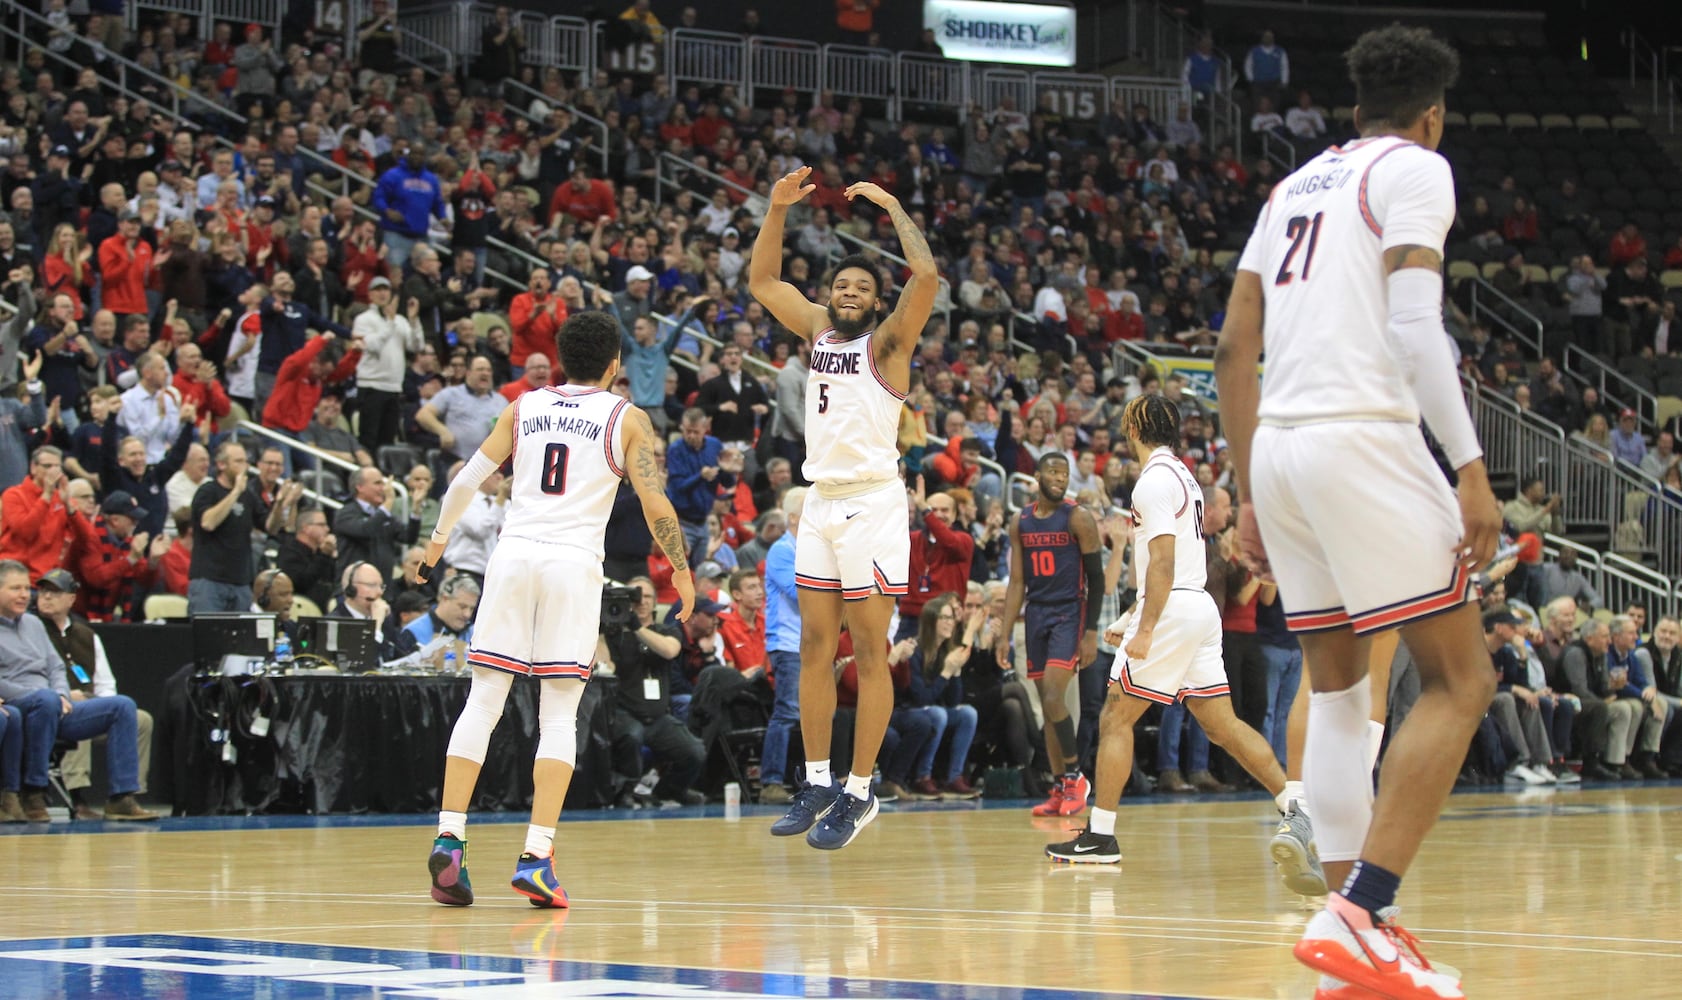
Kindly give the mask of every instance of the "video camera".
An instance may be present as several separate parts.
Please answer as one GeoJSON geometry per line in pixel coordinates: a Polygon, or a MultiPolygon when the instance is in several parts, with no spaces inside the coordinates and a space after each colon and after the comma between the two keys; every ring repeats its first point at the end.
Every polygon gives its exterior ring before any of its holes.
{"type": "Polygon", "coordinates": [[[637,627],[637,608],[642,598],[641,588],[609,584],[604,586],[602,593],[599,630],[600,634],[611,636],[623,631],[631,631],[637,627]]]}

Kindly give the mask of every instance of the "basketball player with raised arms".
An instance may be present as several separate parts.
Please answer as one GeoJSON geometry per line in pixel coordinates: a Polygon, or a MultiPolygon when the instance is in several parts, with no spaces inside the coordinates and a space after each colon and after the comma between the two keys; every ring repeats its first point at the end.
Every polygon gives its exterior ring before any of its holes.
{"type": "Polygon", "coordinates": [[[1472,585],[1473,571],[1491,560],[1501,522],[1441,318],[1443,245],[1457,210],[1451,166],[1435,151],[1444,133],[1445,94],[1458,74],[1458,55],[1426,30],[1395,25],[1362,34],[1345,56],[1357,91],[1357,140],[1327,150],[1277,184],[1242,254],[1215,360],[1221,406],[1240,491],[1240,532],[1247,563],[1277,580],[1288,626],[1299,635],[1312,687],[1303,771],[1316,845],[1330,885],[1342,887],[1311,920],[1294,953],[1322,975],[1320,997],[1462,998],[1457,976],[1433,969],[1395,918],[1397,888],[1452,789],[1462,758],[1495,688],[1472,585]],[[1374,803],[1366,747],[1372,694],[1366,677],[1373,635],[1399,628],[1420,672],[1421,697],[1390,741],[1380,793],[1374,803]],[[1441,475],[1417,428],[1422,417],[1457,473],[1458,497],[1441,475]],[[1260,384],[1256,367],[1265,347],[1267,374],[1260,384]]]}
{"type": "Polygon", "coordinates": [[[500,541],[486,570],[485,589],[467,658],[473,672],[470,694],[449,740],[438,834],[429,862],[434,900],[449,905],[470,905],[474,898],[465,861],[465,817],[491,737],[515,677],[533,676],[541,683],[531,820],[511,885],[538,907],[563,908],[569,904],[553,867],[553,837],[576,761],[576,714],[595,657],[603,580],[604,534],[620,480],[628,478],[640,499],[651,534],[673,565],[673,584],[680,596],[679,620],[687,620],[696,600],[680,522],[665,492],[665,476],[658,458],[665,446],[644,412],[608,390],[619,373],[621,330],[613,317],[593,312],[570,316],[557,335],[558,355],[569,382],[530,391],[505,407],[490,435],[450,484],[426,553],[423,574],[437,564],[454,525],[472,502],[482,481],[513,456],[512,491],[500,541]]]}
{"type": "Polygon", "coordinates": [[[1203,490],[1174,451],[1181,439],[1178,405],[1161,395],[1144,395],[1126,404],[1121,425],[1134,454],[1144,460],[1133,490],[1134,561],[1139,594],[1134,609],[1106,629],[1105,640],[1119,648],[1099,724],[1095,798],[1088,825],[1074,840],[1046,846],[1049,858],[1074,863],[1118,863],[1122,857],[1114,833],[1116,812],[1134,760],[1133,726],[1151,705],[1183,701],[1209,737],[1269,791],[1283,811],[1284,774],[1264,737],[1234,714],[1223,656],[1221,614],[1207,588],[1203,490]]]}
{"type": "Polygon", "coordinates": [[[897,597],[907,592],[910,543],[906,498],[898,470],[897,423],[910,382],[910,362],[932,309],[939,278],[927,241],[896,198],[873,183],[856,183],[845,189],[848,199],[863,198],[888,212],[911,272],[892,314],[881,317],[882,278],[870,260],[857,254],[841,259],[829,280],[827,307],[809,301],[798,288],[780,279],[785,223],[789,208],[815,189],[807,166],[780,178],[772,188],[769,209],[756,240],[749,270],[750,292],[791,332],[812,344],[805,404],[807,455],[802,474],[813,484],[801,517],[795,568],[802,625],[799,692],[802,739],[808,756],[802,788],[771,832],[779,836],[805,835],[810,846],[832,850],[845,847],[879,810],[869,782],[894,703],[887,658],[889,626],[897,597]],[[843,623],[852,636],[860,684],[850,773],[839,783],[827,757],[837,699],[831,665],[843,623]]]}
{"type": "Polygon", "coordinates": [[[1051,766],[1059,777],[1047,801],[1031,810],[1037,816],[1076,815],[1085,809],[1090,788],[1087,779],[1080,773],[1074,726],[1065,699],[1072,678],[1096,658],[1098,619],[1104,587],[1098,527],[1091,513],[1066,498],[1070,470],[1066,454],[1049,451],[1038,460],[1036,474],[1038,496],[1010,526],[1011,565],[1001,635],[995,651],[999,664],[1009,664],[1009,639],[1020,611],[1025,619],[1027,676],[1036,683],[1044,717],[1044,734],[1051,766]]]}

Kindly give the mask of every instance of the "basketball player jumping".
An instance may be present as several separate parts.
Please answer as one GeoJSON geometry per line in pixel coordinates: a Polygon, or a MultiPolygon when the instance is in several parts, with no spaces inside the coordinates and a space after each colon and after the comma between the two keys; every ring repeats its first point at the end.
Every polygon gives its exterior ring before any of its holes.
{"type": "Polygon", "coordinates": [[[1204,511],[1201,487],[1173,451],[1181,439],[1178,406],[1161,395],[1146,395],[1132,399],[1123,412],[1122,424],[1135,456],[1145,457],[1134,491],[1135,561],[1139,590],[1135,612],[1106,629],[1105,641],[1121,648],[1100,718],[1096,796],[1087,828],[1074,840],[1045,848],[1052,859],[1077,863],[1117,863],[1121,857],[1114,831],[1116,811],[1133,762],[1133,727],[1152,702],[1168,704],[1183,700],[1212,742],[1224,749],[1274,796],[1282,812],[1285,777],[1266,739],[1234,714],[1223,657],[1221,614],[1206,587],[1206,548],[1203,538],[1204,511]]]}
{"type": "Polygon", "coordinates": [[[782,837],[805,833],[810,846],[831,850],[845,847],[878,812],[869,779],[894,705],[886,639],[897,596],[907,592],[910,541],[906,500],[898,470],[897,428],[910,377],[910,361],[930,314],[939,281],[935,263],[922,233],[893,196],[871,182],[851,185],[845,192],[849,200],[862,197],[888,212],[912,272],[891,315],[878,321],[883,281],[872,262],[859,254],[842,258],[830,279],[828,307],[810,302],[798,288],[780,279],[787,210],[815,189],[807,166],[780,178],[772,188],[769,208],[754,247],[749,274],[751,292],[789,331],[812,342],[805,406],[807,455],[802,474],[814,484],[806,499],[796,551],[796,572],[802,627],[800,697],[801,732],[807,756],[805,783],[771,833],[782,837]],[[843,786],[832,777],[828,754],[837,696],[831,671],[843,619],[853,639],[859,682],[852,766],[843,786]]]}
{"type": "Polygon", "coordinates": [[[604,535],[620,479],[629,479],[641,501],[651,533],[674,567],[673,582],[682,603],[677,618],[687,620],[695,603],[681,524],[665,492],[665,476],[658,456],[664,446],[644,412],[607,390],[618,376],[621,330],[613,317],[593,312],[570,316],[557,335],[559,358],[570,381],[527,393],[504,408],[493,431],[449,486],[424,560],[427,571],[437,564],[453,527],[475,497],[480,483],[513,455],[512,499],[498,545],[487,568],[485,590],[468,657],[473,673],[471,690],[449,741],[438,833],[429,862],[434,900],[449,905],[470,905],[474,899],[465,861],[465,817],[489,743],[515,677],[536,676],[541,683],[533,804],[524,848],[511,883],[536,906],[560,908],[568,904],[553,868],[553,837],[576,762],[576,713],[592,666],[599,628],[604,535]]]}
{"type": "Polygon", "coordinates": [[[1080,773],[1074,723],[1067,709],[1066,695],[1071,679],[1096,658],[1098,621],[1104,585],[1097,524],[1090,512],[1065,499],[1070,471],[1066,455],[1050,451],[1038,460],[1036,475],[1039,496],[1010,527],[1011,566],[1001,635],[995,652],[1000,664],[1009,664],[1009,638],[1020,611],[1024,613],[1028,677],[1036,683],[1045,718],[1044,735],[1051,764],[1059,777],[1047,801],[1031,810],[1036,816],[1075,815],[1085,809],[1090,788],[1087,779],[1080,773]]]}
{"type": "Polygon", "coordinates": [[[1240,488],[1240,526],[1248,562],[1277,578],[1289,626],[1300,635],[1312,687],[1303,773],[1319,853],[1331,878],[1353,861],[1342,887],[1312,919],[1294,954],[1323,975],[1320,996],[1344,995],[1353,987],[1395,999],[1462,997],[1456,977],[1432,969],[1395,918],[1396,889],[1442,808],[1494,685],[1472,591],[1472,572],[1494,554],[1500,520],[1441,318],[1443,245],[1456,211],[1451,166],[1435,152],[1443,134],[1446,92],[1458,74],[1458,55],[1426,30],[1395,25],[1362,34],[1346,56],[1358,97],[1359,139],[1320,154],[1277,185],[1242,255],[1215,361],[1222,411],[1240,488]],[[1420,672],[1421,697],[1390,743],[1380,795],[1374,805],[1366,752],[1371,693],[1366,677],[1373,634],[1399,627],[1420,672]],[[1440,474],[1417,429],[1422,416],[1458,474],[1458,499],[1440,474]],[[1268,369],[1264,387],[1255,372],[1265,344],[1268,369]]]}

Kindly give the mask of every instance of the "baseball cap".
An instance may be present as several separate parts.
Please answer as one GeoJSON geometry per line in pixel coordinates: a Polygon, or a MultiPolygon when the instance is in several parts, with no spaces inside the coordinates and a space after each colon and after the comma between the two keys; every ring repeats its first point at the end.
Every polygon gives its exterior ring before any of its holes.
{"type": "Polygon", "coordinates": [[[137,211],[130,209],[126,209],[119,214],[119,222],[137,222],[141,220],[141,216],[137,211]]]}
{"type": "Polygon", "coordinates": [[[723,238],[735,237],[739,237],[740,233],[735,226],[725,227],[721,234],[723,238]]]}
{"type": "Polygon", "coordinates": [[[1067,237],[1068,233],[1067,229],[1064,226],[1058,225],[1052,227],[1049,234],[1052,237],[1062,236],[1067,237]]]}
{"type": "Polygon", "coordinates": [[[273,209],[277,205],[276,200],[271,196],[267,195],[263,195],[258,197],[254,203],[256,207],[267,207],[273,209]]]}
{"type": "Polygon", "coordinates": [[[725,572],[718,562],[711,560],[706,560],[696,566],[694,575],[698,578],[713,578],[725,576],[725,572]]]}
{"type": "Polygon", "coordinates": [[[42,576],[37,587],[51,589],[64,593],[75,593],[79,587],[75,578],[67,571],[61,568],[52,570],[42,576]]]}
{"type": "Polygon", "coordinates": [[[646,268],[640,265],[635,265],[626,272],[626,281],[653,280],[654,274],[646,268]]]}
{"type": "Polygon", "coordinates": [[[100,512],[105,515],[123,515],[138,519],[146,516],[146,510],[141,507],[136,499],[126,491],[118,490],[108,495],[100,506],[100,512]]]}
{"type": "Polygon", "coordinates": [[[50,150],[49,155],[58,157],[71,158],[71,152],[68,146],[61,144],[55,146],[50,150]]]}
{"type": "Polygon", "coordinates": [[[702,596],[697,596],[693,611],[710,615],[717,617],[726,608],[717,602],[702,596]]]}
{"type": "Polygon", "coordinates": [[[185,169],[182,163],[173,159],[162,161],[158,168],[160,172],[175,171],[182,171],[185,169]]]}
{"type": "Polygon", "coordinates": [[[1637,415],[1633,409],[1625,408],[1620,412],[1619,417],[1620,420],[1627,418],[1635,418],[1637,415]]]}
{"type": "Polygon", "coordinates": [[[1498,625],[1519,626],[1523,621],[1511,610],[1504,606],[1485,613],[1483,617],[1483,624],[1486,631],[1498,625]]]}
{"type": "Polygon", "coordinates": [[[370,290],[377,288],[391,288],[392,284],[388,278],[383,276],[379,276],[372,279],[369,285],[370,290]]]}

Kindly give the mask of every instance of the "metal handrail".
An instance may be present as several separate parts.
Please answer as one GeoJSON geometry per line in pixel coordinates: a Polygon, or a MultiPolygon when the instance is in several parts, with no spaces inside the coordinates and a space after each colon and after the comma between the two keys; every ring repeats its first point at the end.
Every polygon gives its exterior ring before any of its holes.
{"type": "Polygon", "coordinates": [[[1475,322],[1480,311],[1491,317],[1504,328],[1520,339],[1538,356],[1544,352],[1544,327],[1542,321],[1522,305],[1497,289],[1480,274],[1465,279],[1471,284],[1471,316],[1475,322]],[[1488,306],[1482,306],[1479,301],[1479,289],[1484,289],[1485,294],[1510,307],[1534,329],[1534,336],[1527,336],[1526,331],[1488,306]]]}
{"type": "Polygon", "coordinates": [[[1584,385],[1592,385],[1604,398],[1617,404],[1620,409],[1626,407],[1636,410],[1641,426],[1652,426],[1658,423],[1658,403],[1657,396],[1606,364],[1598,357],[1569,342],[1564,351],[1562,370],[1584,385]],[[1608,390],[1608,381],[1618,384],[1618,396],[1608,390]],[[1574,362],[1590,371],[1579,371],[1573,366],[1574,362]]]}
{"type": "MultiPolygon", "coordinates": [[[[119,90],[127,94],[136,93],[127,89],[127,73],[136,73],[164,88],[170,94],[174,116],[181,119],[180,104],[183,97],[192,98],[196,93],[189,88],[183,89],[177,83],[109,49],[104,49],[107,59],[122,69],[123,78],[119,83],[101,75],[103,81],[116,85],[119,90]]],[[[15,34],[25,45],[19,52],[20,62],[24,52],[31,48],[38,48],[48,55],[80,70],[84,67],[53,52],[39,39],[30,37],[23,28],[26,19],[38,23],[44,33],[55,30],[46,18],[20,4],[11,4],[12,9],[17,13],[19,26],[15,34]]],[[[246,117],[230,109],[205,102],[201,98],[195,106],[204,106],[240,124],[249,123],[246,117]]],[[[154,98],[141,96],[148,103],[157,103],[154,98]]]]}
{"type": "MultiPolygon", "coordinates": [[[[552,105],[565,108],[574,119],[587,123],[600,133],[600,143],[591,140],[590,144],[596,146],[600,153],[603,174],[608,173],[610,156],[609,128],[604,121],[581,111],[572,104],[557,100],[512,78],[505,78],[502,82],[505,92],[510,89],[530,95],[534,99],[541,100],[552,105]]],[[[521,112],[529,120],[536,121],[531,115],[521,112]]],[[[504,100],[503,104],[508,105],[508,101],[504,100]]],[[[653,123],[656,129],[659,123],[653,123]]]]}
{"type": "MultiPolygon", "coordinates": [[[[320,462],[357,473],[363,467],[354,462],[348,461],[304,443],[282,432],[271,429],[249,420],[241,420],[237,426],[240,430],[256,434],[274,441],[293,451],[300,451],[315,458],[320,462]]],[[[394,491],[394,495],[407,503],[409,499],[409,492],[401,481],[388,477],[388,487],[394,491]]]]}

